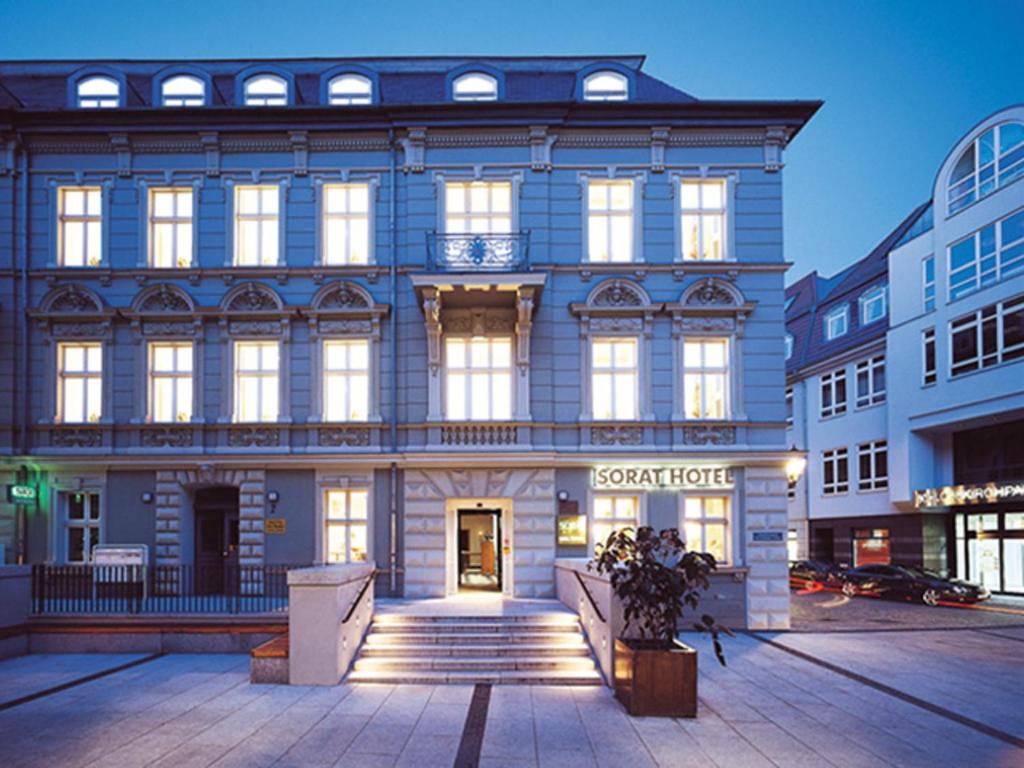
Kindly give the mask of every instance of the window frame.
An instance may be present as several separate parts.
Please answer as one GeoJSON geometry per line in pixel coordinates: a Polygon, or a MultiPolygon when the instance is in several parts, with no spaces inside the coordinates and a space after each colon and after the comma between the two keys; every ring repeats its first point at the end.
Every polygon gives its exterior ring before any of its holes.
{"type": "Polygon", "coordinates": [[[786,406],[786,416],[785,421],[788,427],[794,426],[795,418],[795,386],[786,386],[784,398],[786,406]]]}
{"type": "Polygon", "coordinates": [[[819,421],[844,415],[848,410],[848,404],[849,394],[846,368],[842,367],[819,375],[819,421]],[[826,407],[824,394],[827,386],[831,395],[831,404],[826,407]],[[842,386],[843,396],[841,401],[836,397],[840,382],[842,386]]]}
{"type": "Polygon", "coordinates": [[[922,330],[921,340],[922,362],[922,387],[934,386],[937,382],[937,342],[936,329],[933,327],[922,330]],[[931,345],[932,365],[930,369],[928,366],[928,348],[931,345]]]}
{"type": "Polygon", "coordinates": [[[247,107],[276,107],[289,106],[293,104],[293,98],[294,84],[291,78],[272,70],[255,71],[241,76],[240,87],[241,100],[239,105],[247,107]],[[265,79],[274,80],[283,85],[283,95],[272,95],[268,93],[261,95],[251,95],[250,90],[251,85],[256,81],[265,79]],[[273,99],[273,103],[268,102],[273,99]]]}
{"type": "Polygon", "coordinates": [[[372,504],[373,498],[372,487],[365,485],[333,485],[321,484],[320,493],[321,514],[319,559],[323,564],[342,564],[371,562],[373,558],[373,516],[372,504]],[[331,528],[341,528],[346,531],[345,540],[346,557],[344,561],[332,560],[330,556],[330,532],[331,528]],[[351,529],[358,526],[365,527],[366,555],[363,560],[355,560],[351,559],[352,543],[351,529]],[[351,496],[356,493],[365,494],[366,519],[351,517],[351,496]],[[339,518],[332,518],[330,512],[330,498],[332,494],[342,494],[345,499],[346,516],[339,518]]]}
{"type": "Polygon", "coordinates": [[[921,259],[922,302],[922,312],[927,313],[935,311],[937,302],[937,285],[935,267],[935,258],[933,253],[921,259]],[[930,279],[928,273],[930,267],[931,273],[930,279]]]}
{"type": "Polygon", "coordinates": [[[279,338],[232,338],[230,346],[232,354],[231,360],[232,382],[231,415],[230,421],[234,424],[266,424],[281,423],[285,411],[285,392],[282,384],[283,362],[283,354],[286,347],[279,338]],[[243,378],[255,378],[259,381],[256,409],[259,413],[259,419],[242,420],[241,401],[241,385],[243,378]],[[272,376],[275,380],[277,392],[277,400],[275,417],[271,419],[263,418],[264,389],[263,382],[272,376]],[[240,348],[244,345],[255,345],[259,347],[260,368],[252,371],[240,371],[240,348]],[[272,345],[277,348],[277,368],[272,371],[262,369],[263,349],[272,345]]]}
{"type": "Polygon", "coordinates": [[[979,133],[956,155],[956,159],[946,176],[945,189],[946,193],[945,198],[947,218],[951,217],[1024,177],[1024,141],[1018,143],[1005,152],[1001,150],[1001,134],[1004,127],[1011,125],[1024,126],[1021,121],[1009,119],[991,125],[979,133]],[[972,170],[959,179],[953,180],[953,175],[967,152],[971,152],[973,156],[972,170]],[[982,140],[991,134],[992,138],[992,161],[981,163],[981,152],[982,140]],[[990,179],[982,179],[982,173],[989,168],[993,170],[990,178],[992,186],[987,192],[981,193],[981,187],[990,179]],[[1018,153],[1018,157],[1005,168],[1003,166],[1004,157],[1012,153],[1018,153]],[[1003,177],[1011,169],[1016,169],[1016,175],[1004,181],[1003,177]],[[966,189],[954,197],[953,193],[956,188],[966,184],[966,189]]]}
{"type": "Polygon", "coordinates": [[[876,285],[866,290],[858,297],[860,324],[863,327],[884,320],[887,315],[888,306],[887,295],[887,287],[884,285],[876,285]],[[881,311],[877,317],[870,318],[868,314],[869,310],[872,306],[877,306],[880,301],[881,311]]]}
{"type": "Polygon", "coordinates": [[[858,493],[873,492],[887,490],[889,486],[887,439],[880,439],[858,444],[857,448],[858,470],[858,480],[857,489],[858,493]],[[866,477],[863,471],[863,461],[867,457],[870,471],[866,477]],[[881,473],[879,469],[879,456],[883,457],[885,472],[881,473]]]}
{"type": "Polygon", "coordinates": [[[472,68],[454,73],[449,79],[449,101],[464,103],[493,102],[501,100],[502,96],[502,85],[501,78],[496,74],[488,70],[479,68],[472,68]],[[459,94],[460,83],[476,77],[485,79],[493,85],[493,91],[471,91],[467,93],[459,94]]]}
{"type": "Polygon", "coordinates": [[[60,488],[55,491],[61,525],[60,543],[61,549],[61,562],[71,565],[86,565],[90,563],[93,549],[90,539],[90,530],[96,530],[96,546],[103,545],[105,538],[105,520],[103,499],[104,495],[100,490],[92,488],[77,490],[66,488],[60,488]],[[71,542],[71,530],[83,530],[83,560],[70,560],[71,542]],[[83,519],[75,520],[70,517],[70,497],[80,494],[83,496],[83,519]],[[94,496],[96,500],[97,514],[92,516],[94,496]]]}
{"type": "Polygon", "coordinates": [[[85,183],[81,184],[54,184],[55,206],[54,241],[56,246],[54,266],[63,269],[93,269],[107,267],[107,227],[105,223],[108,217],[107,185],[99,183],[85,183]],[[67,238],[64,226],[68,224],[81,224],[83,228],[82,245],[83,243],[82,264],[67,264],[67,238]],[[83,200],[84,214],[66,214],[66,195],[70,192],[82,192],[85,196],[83,200]],[[91,248],[89,244],[89,228],[93,223],[99,227],[99,258],[90,264],[91,248]],[[97,193],[99,200],[99,214],[89,213],[89,193],[97,193]]]}
{"type": "MultiPolygon", "coordinates": [[[[605,491],[589,491],[588,506],[588,552],[593,553],[598,545],[602,545],[606,542],[597,538],[597,530],[599,525],[612,525],[617,521],[625,522],[628,518],[616,516],[616,500],[629,499],[634,500],[634,518],[630,527],[635,531],[646,524],[646,493],[621,490],[605,491]],[[598,518],[596,514],[598,499],[611,499],[612,509],[612,516],[607,518],[598,518]]],[[[621,526],[610,530],[618,530],[626,526],[621,526]]]]}
{"type": "Polygon", "coordinates": [[[643,203],[647,178],[646,173],[623,174],[619,172],[613,175],[582,172],[578,174],[581,198],[581,252],[580,259],[582,264],[645,264],[644,235],[643,226],[644,214],[643,203]],[[632,183],[631,222],[631,258],[627,261],[591,261],[590,256],[590,209],[589,204],[591,183],[614,183],[628,181],[632,183]]]}
{"type": "Polygon", "coordinates": [[[1024,357],[1024,340],[1008,350],[1005,343],[1005,318],[1009,315],[1024,311],[1024,295],[1020,295],[1002,301],[984,306],[972,312],[949,321],[947,325],[948,361],[949,378],[954,379],[976,372],[1018,361],[1024,357]],[[954,343],[956,334],[967,330],[973,326],[975,334],[975,356],[957,363],[955,357],[956,351],[954,343]],[[994,323],[995,350],[985,352],[985,323],[994,323]],[[957,372],[956,367],[963,367],[975,360],[977,363],[971,367],[957,372]],[[1007,352],[1020,353],[1007,358],[1007,352]]]}
{"type": "Polygon", "coordinates": [[[849,461],[849,452],[846,446],[830,449],[823,450],[821,454],[822,460],[822,473],[821,496],[826,497],[848,495],[850,482],[849,461]],[[832,469],[833,479],[831,483],[827,480],[828,468],[829,464],[833,465],[832,469]],[[845,469],[845,480],[840,480],[840,466],[845,469]]]}
{"type": "Polygon", "coordinates": [[[190,72],[177,72],[166,75],[159,80],[159,105],[162,107],[175,108],[202,107],[207,105],[209,86],[205,78],[190,72]],[[166,92],[167,85],[176,81],[186,79],[198,84],[200,89],[198,96],[194,94],[184,95],[173,95],[169,96],[166,92]]]}
{"type": "Polygon", "coordinates": [[[727,263],[736,261],[735,251],[734,228],[736,174],[730,173],[719,175],[697,175],[673,174],[673,182],[675,199],[674,206],[675,252],[674,262],[682,264],[709,263],[714,264],[727,263]],[[721,259],[707,259],[703,258],[691,259],[686,257],[684,243],[685,233],[683,223],[685,216],[699,216],[699,229],[698,240],[703,245],[704,217],[716,216],[721,218],[721,259]],[[703,206],[703,185],[714,182],[722,185],[722,206],[717,208],[703,206]],[[685,185],[699,185],[698,208],[684,207],[683,192],[685,185]]]}
{"type": "Polygon", "coordinates": [[[586,194],[584,200],[586,227],[586,248],[584,262],[592,264],[608,264],[631,263],[637,261],[636,238],[637,196],[635,178],[588,178],[586,185],[586,194]],[[604,220],[603,231],[607,243],[608,259],[593,259],[591,229],[596,220],[604,220]],[[624,219],[627,223],[626,230],[629,235],[628,258],[616,258],[615,249],[611,246],[615,239],[613,235],[615,222],[624,219]],[[628,190],[629,209],[625,210],[616,209],[612,204],[613,188],[626,186],[628,190]],[[591,192],[594,187],[605,189],[607,202],[604,208],[592,207],[591,192]]]}
{"type": "Polygon", "coordinates": [[[947,278],[946,282],[949,302],[953,302],[972,294],[998,284],[1010,278],[1024,274],[1024,236],[1008,243],[1003,243],[1003,225],[1019,216],[1024,217],[1024,208],[1020,208],[987,224],[948,244],[946,249],[947,259],[947,278]],[[954,270],[953,264],[953,250],[969,241],[972,242],[972,259],[954,270]],[[983,253],[983,233],[992,228],[992,252],[983,253]],[[1012,258],[1014,268],[1007,272],[1003,256],[1012,249],[1016,249],[1020,252],[1012,258]],[[954,287],[954,279],[957,275],[973,273],[971,280],[963,282],[954,287]],[[985,271],[984,266],[986,261],[991,261],[991,267],[985,271]],[[991,279],[984,283],[985,277],[990,275],[991,279]]]}
{"type": "MultiPolygon", "coordinates": [[[[368,337],[329,337],[321,339],[321,378],[322,396],[321,419],[323,423],[368,423],[374,415],[371,393],[374,386],[373,375],[373,341],[368,337]],[[362,375],[365,379],[365,415],[361,418],[331,418],[331,392],[336,392],[337,383],[331,385],[331,380],[340,379],[345,383],[343,403],[345,412],[351,411],[352,391],[352,380],[362,375]],[[356,369],[347,364],[345,368],[333,369],[329,367],[329,346],[340,346],[348,349],[357,345],[365,345],[366,363],[365,369],[356,369]]],[[[346,351],[346,360],[350,359],[350,352],[346,351]]]]}
{"type": "Polygon", "coordinates": [[[887,386],[886,373],[886,355],[883,353],[858,361],[855,365],[854,389],[855,401],[855,408],[859,410],[885,403],[887,386]],[[880,391],[875,389],[875,374],[878,369],[882,371],[883,385],[880,391]],[[861,384],[861,374],[865,374],[866,388],[862,395],[861,384]]]}
{"type": "Polygon", "coordinates": [[[105,383],[104,371],[106,367],[106,343],[98,340],[84,340],[80,341],[64,341],[58,342],[55,349],[56,355],[55,377],[56,381],[56,399],[55,422],[61,424],[96,424],[103,423],[106,410],[105,383]],[[66,402],[67,385],[68,381],[82,381],[83,418],[79,420],[68,420],[66,402]],[[72,348],[81,348],[84,353],[84,367],[82,371],[66,372],[66,351],[72,348]],[[91,418],[89,412],[93,400],[89,393],[89,383],[94,380],[99,381],[98,408],[95,418],[91,418]],[[92,348],[98,350],[98,354],[100,366],[98,370],[89,370],[89,352],[92,348]]]}
{"type": "Polygon", "coordinates": [[[317,265],[328,266],[367,266],[375,263],[374,251],[375,207],[378,187],[376,179],[351,179],[347,181],[335,180],[319,182],[317,191],[319,213],[317,265]],[[364,220],[366,231],[366,262],[360,262],[351,260],[351,222],[364,220]],[[330,221],[340,221],[344,223],[345,258],[341,261],[330,258],[331,241],[328,235],[330,221]],[[351,212],[350,191],[358,187],[366,188],[367,211],[363,212],[351,212]],[[333,212],[328,210],[328,204],[331,194],[334,190],[344,190],[347,210],[333,212]]]}
{"type": "Polygon", "coordinates": [[[784,359],[787,361],[791,359],[793,355],[795,340],[792,334],[787,332],[784,337],[784,359]]]}
{"type": "Polygon", "coordinates": [[[248,268],[270,268],[286,266],[285,259],[285,224],[287,217],[283,215],[286,205],[284,185],[276,181],[262,181],[258,183],[241,183],[229,182],[228,186],[231,203],[229,210],[231,238],[228,247],[228,258],[226,266],[248,268]],[[260,212],[239,214],[241,192],[252,189],[265,190],[275,189],[277,196],[277,213],[272,215],[277,226],[276,249],[276,260],[272,263],[264,263],[262,258],[263,232],[262,223],[270,220],[271,215],[263,212],[263,195],[258,195],[260,212]],[[241,245],[240,226],[243,220],[259,222],[259,247],[256,263],[242,263],[239,258],[241,245]]]}
{"type": "MultiPolygon", "coordinates": [[[[146,340],[147,376],[147,422],[155,424],[185,424],[194,422],[196,411],[196,344],[190,340],[151,339],[146,340]],[[189,382],[190,394],[187,419],[174,418],[169,420],[157,419],[155,411],[156,395],[156,384],[158,380],[167,379],[173,382],[173,402],[178,407],[178,382],[187,378],[189,382]],[[157,347],[169,347],[175,350],[175,371],[155,371],[155,353],[157,347]],[[177,366],[177,350],[186,347],[190,350],[191,363],[189,371],[178,371],[177,366]]],[[[172,409],[180,416],[179,407],[172,409]]]]}
{"type": "Polygon", "coordinates": [[[581,78],[581,97],[584,102],[625,102],[631,99],[631,82],[629,77],[616,69],[602,68],[591,71],[581,78]],[[604,89],[600,90],[594,90],[589,86],[592,81],[603,77],[612,77],[621,81],[622,88],[613,90],[604,89]]]}
{"type": "Polygon", "coordinates": [[[592,335],[588,337],[590,368],[588,385],[590,389],[590,417],[595,423],[606,422],[630,422],[640,420],[641,415],[640,396],[640,371],[641,339],[635,335],[616,335],[612,336],[592,335]],[[615,383],[619,376],[631,370],[633,378],[632,396],[633,416],[621,416],[616,413],[616,396],[619,386],[615,383]],[[596,392],[595,379],[599,375],[609,375],[612,379],[611,401],[613,414],[607,417],[599,417],[596,412],[596,392]],[[634,354],[632,369],[619,368],[615,361],[615,345],[631,342],[634,354]],[[599,368],[595,365],[594,346],[599,343],[611,345],[611,365],[599,368]]]}
{"type": "Polygon", "coordinates": [[[373,104],[375,99],[375,85],[374,80],[362,73],[349,71],[333,75],[327,82],[325,103],[330,106],[368,106],[373,104]],[[338,96],[334,93],[335,84],[346,80],[351,81],[357,81],[366,86],[366,94],[338,96]]]}
{"type": "Polygon", "coordinates": [[[846,303],[834,307],[827,312],[824,317],[824,332],[826,341],[831,341],[839,338],[845,335],[849,332],[850,318],[849,305],[846,303]],[[832,323],[840,318],[842,319],[843,327],[841,332],[832,333],[832,323]]]}
{"type": "Polygon", "coordinates": [[[687,549],[702,552],[710,552],[707,548],[707,526],[712,525],[723,525],[723,560],[716,560],[718,566],[730,567],[734,562],[736,546],[733,540],[733,499],[731,494],[726,494],[709,492],[705,493],[686,492],[678,494],[678,529],[686,544],[687,549]],[[687,535],[687,523],[699,526],[701,531],[701,547],[692,546],[687,535]],[[706,501],[715,499],[723,501],[723,514],[719,516],[708,516],[706,501]],[[692,499],[700,502],[700,516],[693,517],[687,516],[687,502],[692,499]]]}
{"type": "Polygon", "coordinates": [[[732,418],[733,408],[732,402],[733,390],[733,336],[690,335],[682,337],[682,347],[680,351],[680,371],[682,378],[682,414],[686,421],[727,421],[732,418]],[[718,375],[722,377],[723,390],[722,416],[707,416],[706,394],[708,390],[705,377],[709,375],[718,375]],[[701,379],[701,401],[700,416],[690,416],[688,397],[687,376],[699,375],[701,379]],[[724,349],[724,362],[722,366],[709,366],[705,363],[706,351],[704,346],[709,343],[720,343],[724,349]],[[697,368],[688,367],[686,360],[686,344],[701,344],[701,365],[697,368]]]}
{"type": "Polygon", "coordinates": [[[146,237],[146,267],[163,270],[193,268],[196,264],[197,241],[198,235],[196,223],[197,219],[197,185],[172,185],[168,186],[153,186],[144,188],[146,203],[145,223],[146,237]],[[172,250],[175,256],[171,265],[161,266],[156,263],[156,228],[158,224],[170,225],[172,234],[172,250]],[[156,212],[155,197],[158,195],[172,193],[174,200],[174,213],[169,217],[157,217],[156,212]],[[189,256],[187,264],[177,264],[178,240],[184,226],[188,227],[189,256]],[[178,214],[178,196],[187,193],[191,198],[191,214],[186,218],[178,214]]]}
{"type": "MultiPolygon", "coordinates": [[[[455,231],[449,227],[448,190],[449,185],[458,185],[467,187],[465,192],[467,207],[472,207],[472,184],[482,184],[489,185],[510,184],[510,208],[508,215],[510,230],[506,232],[489,229],[486,233],[477,233],[484,237],[512,236],[519,233],[519,206],[518,201],[522,174],[484,176],[480,179],[469,176],[438,174],[436,178],[438,199],[438,220],[437,231],[445,235],[469,235],[474,234],[467,230],[460,232],[455,231]]],[[[458,218],[465,218],[467,223],[479,218],[493,219],[505,217],[503,212],[495,212],[490,206],[487,211],[482,213],[468,210],[451,214],[458,218]]],[[[493,201],[493,191],[488,196],[489,206],[493,201]]]]}
{"type": "Polygon", "coordinates": [[[125,83],[123,77],[104,71],[87,72],[73,79],[73,97],[71,101],[77,109],[117,109],[125,106],[125,83]],[[82,95],[81,88],[91,82],[100,80],[112,83],[116,88],[116,95],[82,95]],[[97,102],[88,104],[82,102],[97,102]]]}
{"type": "Polygon", "coordinates": [[[483,335],[477,335],[458,333],[446,333],[442,339],[442,412],[444,421],[463,423],[502,423],[514,421],[517,410],[515,347],[516,340],[514,333],[498,333],[483,335]],[[488,416],[484,418],[477,418],[473,416],[472,378],[475,371],[478,375],[482,371],[486,372],[488,383],[488,416]],[[495,374],[508,374],[509,394],[508,417],[495,416],[494,383],[495,374]],[[465,396],[465,415],[461,418],[453,416],[449,409],[450,385],[450,378],[454,374],[463,376],[463,392],[465,396]],[[488,365],[484,368],[474,368],[471,363],[470,346],[475,340],[486,340],[488,344],[488,365]],[[509,347],[509,362],[507,368],[497,368],[492,364],[493,356],[493,343],[498,340],[507,340],[509,347]],[[452,368],[449,361],[449,341],[462,341],[465,345],[466,360],[464,365],[456,369],[452,368]]]}

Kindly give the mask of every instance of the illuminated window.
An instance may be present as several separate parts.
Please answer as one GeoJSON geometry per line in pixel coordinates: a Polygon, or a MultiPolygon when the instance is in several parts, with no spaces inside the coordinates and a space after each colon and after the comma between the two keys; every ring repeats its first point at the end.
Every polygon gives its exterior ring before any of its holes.
{"type": "Polygon", "coordinates": [[[512,339],[508,337],[445,337],[445,352],[446,417],[451,420],[507,420],[511,418],[513,404],[512,381],[512,339]]]}
{"type": "Polygon", "coordinates": [[[633,420],[637,418],[639,381],[638,370],[638,352],[639,344],[637,338],[592,338],[591,345],[592,416],[597,420],[633,420]]]}
{"type": "Polygon", "coordinates": [[[77,104],[79,108],[118,108],[121,102],[120,85],[115,79],[104,76],[94,76],[81,80],[77,85],[77,104]]]}
{"type": "Polygon", "coordinates": [[[452,93],[454,101],[495,101],[498,97],[498,87],[497,80],[492,76],[479,72],[472,72],[460,76],[453,81],[452,88],[452,93]]]}
{"type": "Polygon", "coordinates": [[[890,529],[853,529],[853,567],[871,565],[890,565],[891,559],[890,529]]]}
{"type": "Polygon", "coordinates": [[[279,343],[275,341],[236,341],[234,346],[235,380],[234,422],[271,422],[278,420],[279,410],[279,343]]]}
{"type": "Polygon", "coordinates": [[[454,182],[450,181],[444,183],[445,193],[445,224],[447,233],[456,234],[466,233],[479,234],[506,234],[512,232],[512,183],[507,181],[498,181],[454,182]]]}
{"type": "Polygon", "coordinates": [[[369,201],[371,188],[365,183],[326,185],[323,190],[323,264],[367,264],[369,260],[370,222],[369,201]]]}
{"type": "Polygon", "coordinates": [[[930,312],[935,310],[936,304],[935,256],[929,256],[922,260],[922,294],[923,308],[924,312],[930,312]]]}
{"type": "Polygon", "coordinates": [[[826,315],[824,319],[826,340],[833,340],[847,334],[849,323],[849,309],[848,305],[844,304],[830,310],[826,315]]]}
{"type": "Polygon", "coordinates": [[[856,406],[860,408],[885,402],[886,398],[886,367],[884,354],[856,363],[856,406]]]}
{"type": "Polygon", "coordinates": [[[858,445],[858,461],[859,467],[858,490],[863,491],[881,490],[888,488],[887,440],[880,440],[858,445]]]}
{"type": "Polygon", "coordinates": [[[372,103],[372,83],[368,78],[353,74],[346,74],[333,78],[330,82],[328,88],[329,104],[334,105],[367,105],[372,103]]]}
{"type": "Polygon", "coordinates": [[[923,386],[929,386],[935,384],[937,380],[936,341],[936,336],[934,327],[922,331],[922,382],[923,386]]]}
{"type": "Polygon", "coordinates": [[[67,563],[87,564],[91,562],[93,549],[100,544],[101,522],[100,494],[83,492],[60,492],[58,497],[64,523],[65,545],[65,559],[67,563]]]}
{"type": "Polygon", "coordinates": [[[593,520],[592,527],[593,545],[598,546],[604,546],[612,532],[631,527],[634,533],[639,525],[639,498],[634,496],[596,495],[593,498],[593,520]]]}
{"type": "Polygon", "coordinates": [[[201,106],[205,105],[205,84],[200,78],[189,75],[179,75],[168,78],[162,82],[161,87],[162,104],[166,107],[178,107],[201,106]]]}
{"type": "Polygon", "coordinates": [[[150,420],[154,422],[187,422],[191,420],[193,411],[193,345],[188,342],[150,342],[149,348],[150,412],[150,420]]]}
{"type": "Polygon", "coordinates": [[[954,213],[1024,175],[1024,123],[1008,122],[991,128],[971,143],[959,158],[949,177],[947,197],[949,214],[954,213]]]}
{"type": "Polygon", "coordinates": [[[325,492],[325,559],[327,563],[347,563],[366,562],[368,558],[368,491],[351,489],[330,489],[325,492]]]}
{"type": "Polygon", "coordinates": [[[288,87],[286,82],[283,78],[273,75],[265,74],[252,77],[244,82],[244,101],[247,106],[273,106],[286,105],[288,101],[288,87]]]}
{"type": "Polygon", "coordinates": [[[843,447],[822,452],[823,472],[822,493],[826,496],[844,494],[849,491],[849,477],[848,454],[847,448],[843,447]]]}
{"type": "Polygon", "coordinates": [[[1020,273],[1024,270],[1024,210],[983,228],[949,248],[949,297],[951,301],[1020,273]]]}
{"type": "Polygon", "coordinates": [[[100,343],[87,342],[83,343],[60,343],[57,350],[58,362],[58,408],[57,421],[64,423],[79,423],[98,422],[102,416],[102,347],[100,343]]]}
{"type": "Polygon", "coordinates": [[[364,339],[352,340],[326,340],[323,347],[324,368],[323,373],[324,419],[331,422],[366,421],[369,415],[369,341],[364,339]]]}
{"type": "Polygon", "coordinates": [[[729,406],[729,380],[728,339],[691,339],[684,342],[683,362],[684,412],[687,419],[722,419],[727,417],[729,406]]]}
{"type": "Polygon", "coordinates": [[[862,293],[859,299],[859,303],[861,312],[861,325],[863,326],[884,318],[886,314],[886,290],[885,286],[876,286],[862,293]]]}
{"type": "Polygon", "coordinates": [[[727,258],[725,246],[725,236],[727,212],[726,201],[726,184],[724,180],[682,180],[680,184],[680,222],[682,260],[718,261],[727,258]]]}
{"type": "Polygon", "coordinates": [[[262,266],[278,264],[279,242],[279,205],[280,191],[276,185],[263,185],[259,186],[241,186],[235,188],[235,266],[262,266]]]}
{"type": "Polygon", "coordinates": [[[584,79],[583,98],[587,101],[624,101],[628,99],[628,79],[620,73],[606,70],[593,73],[584,79]]]}
{"type": "Polygon", "coordinates": [[[193,190],[189,188],[167,188],[165,189],[151,189],[150,194],[150,265],[157,268],[189,268],[193,263],[193,190]]]}
{"type": "Polygon", "coordinates": [[[845,413],[847,409],[846,374],[845,369],[839,369],[821,376],[820,387],[820,418],[827,418],[845,413]]]}
{"type": "Polygon", "coordinates": [[[632,180],[613,180],[605,181],[590,179],[587,184],[587,227],[588,260],[592,262],[631,262],[634,257],[634,184],[632,180]]]}
{"type": "Polygon", "coordinates": [[[729,544],[729,515],[730,501],[728,497],[719,497],[689,496],[684,499],[684,516],[682,528],[683,536],[688,549],[711,554],[719,565],[728,565],[731,561],[731,548],[729,544]]]}
{"type": "Polygon", "coordinates": [[[63,187],[58,190],[58,215],[59,265],[67,267],[98,266],[102,261],[102,198],[101,189],[97,187],[63,187]]]}

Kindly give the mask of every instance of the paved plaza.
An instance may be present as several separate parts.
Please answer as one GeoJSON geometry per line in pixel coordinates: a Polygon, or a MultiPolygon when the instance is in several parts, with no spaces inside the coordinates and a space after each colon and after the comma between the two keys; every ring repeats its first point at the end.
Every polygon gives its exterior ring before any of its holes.
{"type": "Polygon", "coordinates": [[[1022,712],[1024,621],[995,628],[742,635],[726,641],[729,667],[715,665],[704,638],[690,638],[701,651],[700,716],[692,721],[627,717],[606,687],[492,687],[478,748],[466,751],[473,686],[342,685],[326,688],[250,685],[247,656],[237,655],[170,655],[153,658],[119,655],[30,656],[0,661],[0,762],[7,768],[35,766],[158,767],[359,766],[453,766],[460,754],[481,766],[652,766],[742,768],[988,767],[1015,768],[1023,765],[1024,719],[1022,712]],[[3,710],[4,703],[116,666],[122,670],[3,710]]]}

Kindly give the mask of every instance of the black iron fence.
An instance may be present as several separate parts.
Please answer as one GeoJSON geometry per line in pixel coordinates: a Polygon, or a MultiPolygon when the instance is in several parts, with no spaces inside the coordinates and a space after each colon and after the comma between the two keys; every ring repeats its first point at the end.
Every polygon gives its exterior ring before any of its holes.
{"type": "Polygon", "coordinates": [[[32,568],[32,610],[34,614],[229,614],[285,613],[288,606],[287,571],[308,565],[279,565],[245,566],[240,565],[198,566],[190,565],[158,566],[55,565],[39,564],[32,568]]]}

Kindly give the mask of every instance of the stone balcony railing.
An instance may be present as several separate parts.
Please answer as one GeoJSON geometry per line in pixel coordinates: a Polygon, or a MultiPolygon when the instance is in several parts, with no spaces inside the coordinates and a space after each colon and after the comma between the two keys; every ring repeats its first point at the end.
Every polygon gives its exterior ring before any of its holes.
{"type": "Polygon", "coordinates": [[[441,427],[440,441],[442,446],[451,447],[494,446],[508,446],[517,444],[517,428],[514,424],[500,423],[466,423],[462,424],[449,424],[441,427]]]}
{"type": "Polygon", "coordinates": [[[506,272],[525,271],[529,269],[528,254],[529,232],[473,234],[447,234],[432,232],[427,234],[428,270],[440,272],[506,272]]]}

